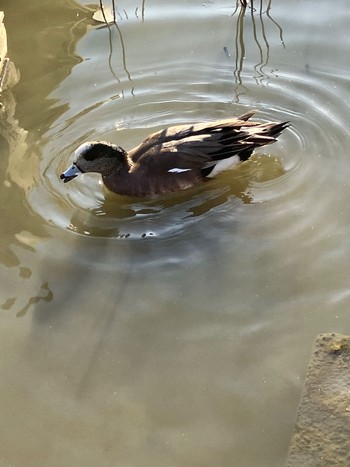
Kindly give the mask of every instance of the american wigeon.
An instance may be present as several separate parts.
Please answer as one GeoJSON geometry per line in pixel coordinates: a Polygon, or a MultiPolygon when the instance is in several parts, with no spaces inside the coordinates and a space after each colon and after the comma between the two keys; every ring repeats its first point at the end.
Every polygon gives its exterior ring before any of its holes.
{"type": "Polygon", "coordinates": [[[92,141],[84,143],[75,150],[73,165],[59,177],[66,183],[84,172],[96,172],[101,174],[104,183],[109,190],[120,195],[143,196],[173,192],[189,188],[231,168],[241,161],[247,160],[255,148],[273,143],[282,131],[288,126],[288,122],[272,122],[266,123],[247,121],[256,111],[250,111],[238,118],[232,118],[214,121],[170,127],[150,135],[138,146],[128,152],[113,143],[92,141]]]}

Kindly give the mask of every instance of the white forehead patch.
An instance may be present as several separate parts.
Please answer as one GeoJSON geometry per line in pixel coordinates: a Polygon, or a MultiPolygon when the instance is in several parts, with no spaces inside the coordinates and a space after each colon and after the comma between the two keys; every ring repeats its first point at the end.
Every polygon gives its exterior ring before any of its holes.
{"type": "Polygon", "coordinates": [[[191,171],[191,169],[185,169],[177,168],[173,168],[167,171],[170,173],[180,173],[184,172],[191,171]]]}

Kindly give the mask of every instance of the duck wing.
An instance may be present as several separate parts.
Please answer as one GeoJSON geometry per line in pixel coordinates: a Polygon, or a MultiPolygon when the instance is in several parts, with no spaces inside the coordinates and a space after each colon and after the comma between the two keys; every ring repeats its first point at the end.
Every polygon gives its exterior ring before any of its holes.
{"type": "Polygon", "coordinates": [[[251,154],[255,147],[261,146],[275,142],[276,138],[288,123],[268,123],[250,122],[246,121],[254,112],[249,112],[240,118],[220,120],[213,122],[170,127],[149,136],[140,146],[129,152],[129,157],[134,171],[139,167],[146,167],[150,170],[177,173],[193,170],[204,170],[203,176],[207,176],[210,172],[209,168],[214,166],[220,161],[237,156],[241,160],[246,160],[251,154]]]}
{"type": "Polygon", "coordinates": [[[256,111],[250,111],[238,118],[225,119],[212,122],[196,123],[196,124],[172,126],[149,135],[141,144],[130,151],[128,156],[135,162],[153,147],[159,147],[159,146],[169,142],[173,145],[180,141],[192,136],[196,136],[200,137],[210,133],[219,131],[220,127],[224,128],[225,127],[238,130],[243,125],[255,126],[260,124],[253,122],[249,122],[247,125],[247,121],[256,111]]]}

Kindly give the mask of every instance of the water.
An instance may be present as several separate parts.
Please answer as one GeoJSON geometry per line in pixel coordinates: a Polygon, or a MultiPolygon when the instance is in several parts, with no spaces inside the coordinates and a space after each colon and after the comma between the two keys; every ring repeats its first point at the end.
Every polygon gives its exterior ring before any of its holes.
{"type": "Polygon", "coordinates": [[[232,1],[143,2],[123,3],[119,2],[119,31],[91,21],[92,11],[71,1],[17,2],[3,2],[11,58],[22,72],[18,85],[0,97],[5,104],[1,126],[1,186],[2,212],[0,254],[1,365],[0,402],[2,416],[0,465],[9,466],[154,466],[280,466],[284,464],[312,343],[318,332],[349,332],[349,231],[348,92],[349,10],[345,1],[337,3],[337,10],[327,1],[272,1],[268,17],[265,3],[255,2],[256,11],[236,9],[232,1]],[[142,200],[107,194],[97,177],[90,174],[65,185],[58,180],[59,173],[69,164],[72,150],[85,139],[107,139],[129,149],[149,133],[169,125],[237,115],[257,107],[260,120],[289,120],[292,126],[273,144],[240,168],[198,188],[171,196],[142,200]]]}

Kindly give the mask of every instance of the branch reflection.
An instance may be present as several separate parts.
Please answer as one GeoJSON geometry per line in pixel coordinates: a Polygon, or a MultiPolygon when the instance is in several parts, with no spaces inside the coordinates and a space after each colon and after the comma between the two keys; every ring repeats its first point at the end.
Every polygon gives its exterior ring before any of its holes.
{"type": "Polygon", "coordinates": [[[237,16],[235,40],[235,68],[234,70],[235,86],[234,90],[235,94],[235,101],[238,102],[240,97],[247,89],[243,83],[242,76],[244,60],[246,56],[246,50],[244,40],[244,24],[246,16],[246,9],[250,8],[250,17],[252,25],[252,36],[259,52],[259,62],[253,66],[253,76],[257,84],[263,84],[263,80],[268,80],[269,76],[264,69],[268,66],[270,55],[270,47],[267,35],[267,26],[266,17],[278,29],[280,42],[284,48],[285,46],[282,27],[272,18],[271,13],[272,0],[259,0],[254,3],[254,0],[236,0],[236,6],[232,16],[237,16]]]}
{"type": "MultiPolygon", "coordinates": [[[[109,32],[109,54],[108,63],[112,74],[119,84],[121,81],[114,70],[112,62],[113,50],[112,28],[114,24],[117,31],[121,48],[121,56],[124,70],[130,82],[132,79],[126,63],[126,50],[122,32],[117,21],[125,19],[128,20],[129,18],[128,14],[125,9],[121,10],[124,16],[117,10],[115,0],[111,0],[111,8],[104,6],[103,0],[99,0],[100,9],[93,15],[93,19],[96,21],[105,23],[103,27],[107,27],[109,32]]],[[[145,9],[145,0],[142,0],[141,7],[141,19],[144,23],[145,9]]],[[[134,13],[135,17],[139,19],[138,13],[139,7],[137,6],[134,13]]],[[[132,88],[131,93],[133,95],[134,88],[132,88]]]]}

